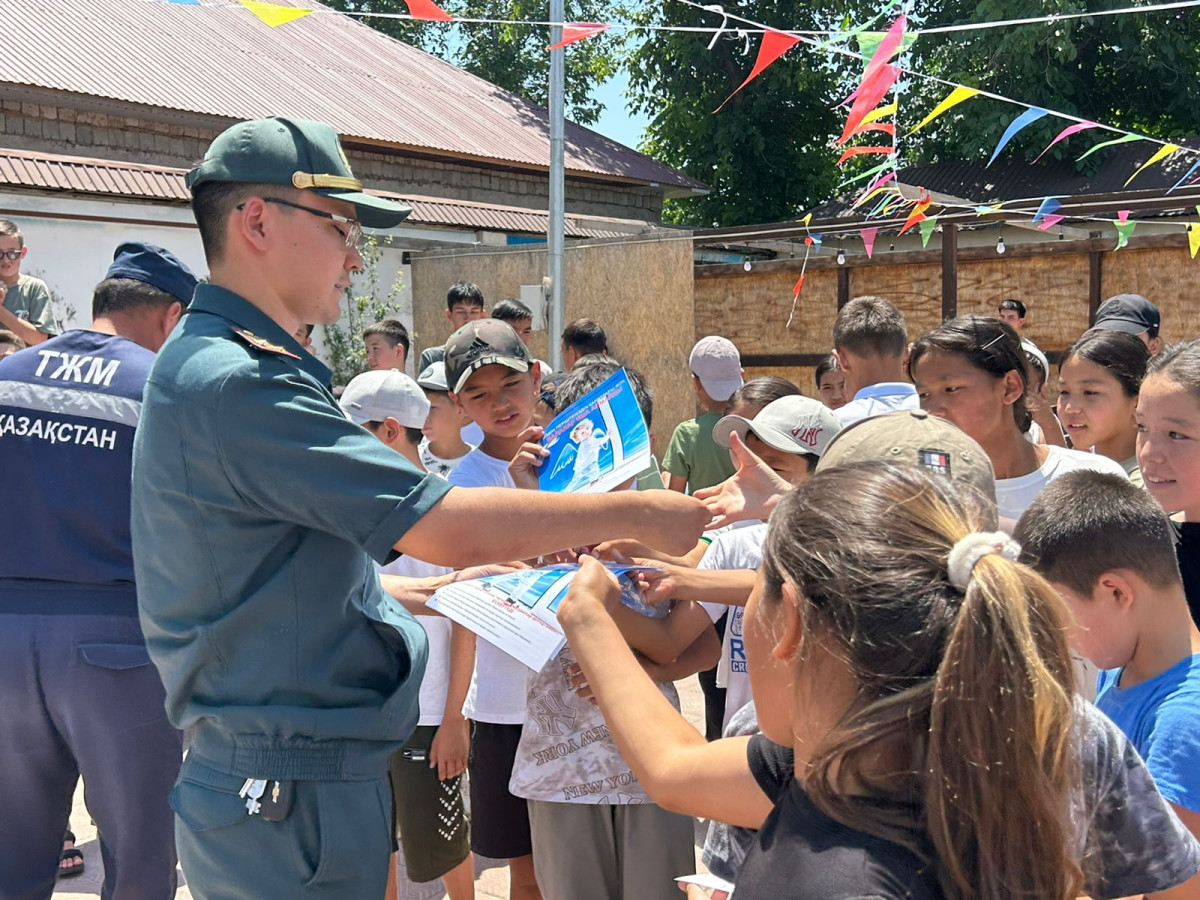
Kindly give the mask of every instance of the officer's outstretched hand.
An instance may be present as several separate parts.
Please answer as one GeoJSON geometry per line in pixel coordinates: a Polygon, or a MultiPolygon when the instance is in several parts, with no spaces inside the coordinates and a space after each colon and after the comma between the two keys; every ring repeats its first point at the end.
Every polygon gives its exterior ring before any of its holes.
{"type": "Polygon", "coordinates": [[[711,515],[699,500],[674,491],[664,490],[647,490],[638,494],[644,506],[644,513],[633,517],[629,523],[628,536],[653,549],[674,556],[683,556],[694,549],[704,529],[709,523],[711,515]]]}
{"type": "Polygon", "coordinates": [[[720,484],[695,492],[694,496],[704,502],[712,517],[707,528],[717,528],[740,520],[760,518],[766,520],[781,497],[791,489],[791,485],[776,473],[760,458],[746,447],[738,435],[730,434],[731,455],[736,466],[735,475],[720,484]]]}

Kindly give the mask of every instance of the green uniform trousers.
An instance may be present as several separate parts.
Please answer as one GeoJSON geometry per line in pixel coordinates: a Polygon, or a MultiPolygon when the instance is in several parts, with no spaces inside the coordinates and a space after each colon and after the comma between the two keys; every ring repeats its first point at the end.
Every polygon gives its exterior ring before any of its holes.
{"type": "Polygon", "coordinates": [[[324,900],[379,900],[384,896],[389,856],[392,849],[392,794],[387,772],[374,779],[351,781],[292,781],[293,805],[287,818],[277,823],[247,812],[245,799],[238,796],[245,779],[218,771],[189,756],[170,798],[176,814],[176,842],[181,866],[194,900],[324,900]]]}

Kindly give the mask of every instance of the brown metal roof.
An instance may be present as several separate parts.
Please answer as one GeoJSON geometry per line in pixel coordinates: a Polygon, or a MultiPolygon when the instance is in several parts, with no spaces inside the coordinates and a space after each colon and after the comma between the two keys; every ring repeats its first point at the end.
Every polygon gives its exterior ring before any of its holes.
{"type": "MultiPolygon", "coordinates": [[[[0,149],[0,186],[144,200],[188,202],[191,194],[184,184],[184,169],[4,149],[0,149]]],[[[421,196],[409,196],[381,191],[370,191],[376,194],[401,200],[413,208],[407,224],[452,227],[517,234],[545,235],[548,227],[548,214],[537,210],[421,196]]],[[[642,223],[630,222],[623,228],[605,228],[593,220],[567,215],[565,225],[566,236],[577,238],[611,237],[627,234],[642,223]]]]}
{"type": "MultiPolygon", "coordinates": [[[[523,166],[549,167],[547,111],[452,65],[309,0],[273,0],[279,4],[315,9],[315,13],[272,30],[247,9],[237,4],[205,5],[124,0],[4,0],[0,82],[40,87],[231,119],[287,115],[329,122],[345,137],[464,158],[505,161],[523,166]]],[[[566,165],[567,171],[679,189],[704,189],[704,184],[588,129],[566,123],[566,165]]]]}

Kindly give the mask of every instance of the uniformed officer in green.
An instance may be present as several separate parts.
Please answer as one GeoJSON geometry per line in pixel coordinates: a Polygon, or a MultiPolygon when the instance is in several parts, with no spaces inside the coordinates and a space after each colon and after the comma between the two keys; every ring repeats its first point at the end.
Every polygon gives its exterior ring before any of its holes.
{"type": "Polygon", "coordinates": [[[148,649],[163,678],[171,721],[191,734],[190,751],[172,795],[179,857],[194,898],[326,898],[376,900],[383,896],[391,837],[388,757],[414,730],[425,649],[423,630],[383,589],[370,561],[384,562],[396,550],[436,564],[457,567],[533,556],[625,535],[679,554],[693,546],[707,517],[700,502],[666,491],[574,497],[513,490],[451,488],[438,477],[426,476],[344,417],[329,390],[330,372],[291,337],[303,323],[335,323],[350,275],[363,265],[357,247],[362,227],[394,227],[410,212],[405,206],[363,193],[330,126],[310,121],[276,118],[236,124],[218,137],[188,180],[210,271],[186,316],[159,354],[149,377],[134,453],[132,530],[140,612],[148,649]]]}

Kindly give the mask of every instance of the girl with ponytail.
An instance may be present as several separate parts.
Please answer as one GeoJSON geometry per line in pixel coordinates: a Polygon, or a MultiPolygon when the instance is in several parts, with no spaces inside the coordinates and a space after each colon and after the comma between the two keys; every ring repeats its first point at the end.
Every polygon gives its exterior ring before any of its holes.
{"type": "Polygon", "coordinates": [[[1071,801],[1080,792],[1071,661],[1064,638],[1064,602],[1038,575],[1014,561],[1017,549],[1003,534],[978,532],[984,514],[958,495],[950,481],[918,467],[868,463],[823,471],[782,499],[771,518],[763,564],[745,612],[745,652],[763,735],[708,743],[660,697],[627,648],[609,613],[619,602],[619,589],[605,569],[587,558],[558,616],[623,756],[656,802],[676,811],[760,829],[736,884],[738,900],[854,897],[1070,900],[1084,889],[1071,801]]]}

